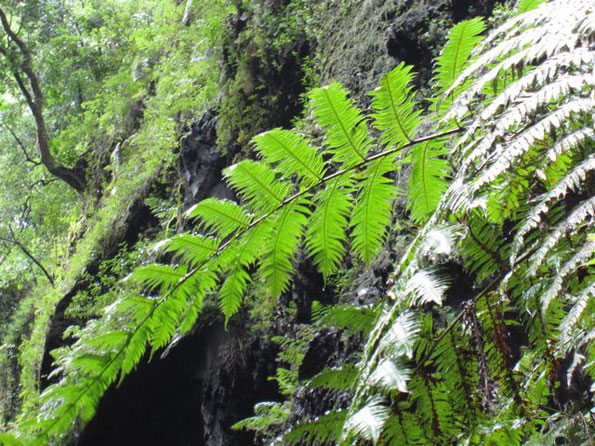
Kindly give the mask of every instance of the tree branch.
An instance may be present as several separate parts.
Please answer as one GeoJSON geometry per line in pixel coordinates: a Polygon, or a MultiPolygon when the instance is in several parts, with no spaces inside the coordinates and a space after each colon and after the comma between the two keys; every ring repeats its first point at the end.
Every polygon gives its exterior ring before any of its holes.
{"type": "Polygon", "coordinates": [[[31,55],[27,46],[24,42],[11,28],[5,12],[0,7],[0,23],[9,40],[17,46],[21,55],[20,61],[16,60],[7,49],[2,48],[0,52],[7,59],[11,66],[12,73],[19,88],[24,96],[28,106],[35,120],[36,126],[37,147],[41,162],[51,174],[59,178],[77,191],[82,197],[85,187],[85,181],[82,175],[73,169],[57,164],[51,152],[48,134],[43,112],[44,99],[39,80],[31,65],[31,55]]]}
{"type": "Polygon", "coordinates": [[[11,234],[11,238],[0,236],[0,240],[10,243],[18,247],[33,263],[39,267],[50,283],[54,287],[55,285],[54,278],[46,269],[29,251],[21,242],[17,240],[11,226],[9,226],[9,230],[11,234]]]}
{"type": "Polygon", "coordinates": [[[36,166],[38,166],[42,163],[31,158],[26,149],[25,145],[22,140],[18,137],[11,127],[6,124],[6,122],[2,121],[2,124],[16,142],[19,147],[23,153],[27,162],[31,163],[36,166]]]}

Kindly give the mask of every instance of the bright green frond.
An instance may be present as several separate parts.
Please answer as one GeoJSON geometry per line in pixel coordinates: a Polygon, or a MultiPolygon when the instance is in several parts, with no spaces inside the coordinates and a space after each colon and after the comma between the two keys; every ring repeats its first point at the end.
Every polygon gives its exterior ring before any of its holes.
{"type": "Polygon", "coordinates": [[[382,132],[382,141],[388,148],[397,148],[413,139],[421,122],[420,111],[415,111],[415,103],[410,84],[413,77],[411,73],[411,67],[401,63],[389,73],[382,77],[379,88],[370,93],[373,97],[372,107],[375,112],[372,116],[374,120],[374,126],[382,132]]]}
{"type": "Polygon", "coordinates": [[[454,26],[449,32],[446,43],[436,61],[437,66],[436,70],[438,87],[442,90],[448,89],[462,72],[468,63],[471,54],[473,50],[482,39],[480,35],[485,29],[485,25],[484,20],[480,17],[463,21],[454,26]]]}
{"type": "Polygon", "coordinates": [[[296,175],[300,178],[305,178],[308,184],[313,184],[320,180],[324,175],[325,169],[324,163],[321,156],[303,137],[291,130],[275,129],[256,136],[254,139],[256,149],[268,163],[276,165],[276,169],[280,171],[286,178],[296,175]]]}
{"type": "Polygon", "coordinates": [[[449,170],[448,163],[444,156],[449,152],[444,146],[444,142],[439,140],[434,140],[415,146],[411,150],[412,162],[408,193],[408,201],[412,217],[415,221],[420,222],[426,220],[436,208],[444,192],[447,188],[448,184],[445,178],[449,170]]]}
{"type": "Polygon", "coordinates": [[[190,218],[199,220],[203,229],[215,232],[219,238],[224,238],[238,229],[245,229],[248,225],[250,221],[250,217],[246,211],[239,205],[229,200],[222,200],[214,198],[208,198],[191,207],[187,214],[190,218]]]}
{"type": "Polygon", "coordinates": [[[355,364],[346,364],[339,368],[326,368],[321,372],[315,376],[308,382],[306,386],[313,389],[320,388],[329,389],[335,391],[340,391],[349,390],[355,382],[356,379],[359,373],[359,367],[355,364]]]}
{"type": "Polygon", "coordinates": [[[138,268],[131,274],[130,278],[141,285],[146,286],[149,290],[153,290],[157,288],[161,288],[161,292],[164,293],[173,286],[178,283],[178,281],[184,277],[187,267],[183,264],[179,266],[166,265],[162,264],[150,264],[138,268]]]}
{"type": "Polygon", "coordinates": [[[325,142],[334,156],[333,159],[348,166],[352,166],[365,159],[372,144],[364,117],[352,100],[348,99],[347,92],[340,84],[335,83],[326,87],[314,89],[310,94],[310,105],[317,122],[325,129],[325,142]]]}
{"type": "Polygon", "coordinates": [[[394,171],[395,167],[392,157],[386,157],[377,160],[370,164],[364,173],[364,180],[360,183],[357,199],[351,215],[352,235],[353,241],[352,246],[355,253],[365,262],[369,264],[381,247],[388,227],[391,221],[393,200],[396,198],[397,188],[387,175],[394,171]]]}
{"type": "Polygon", "coordinates": [[[269,211],[274,209],[281,204],[288,194],[290,188],[288,184],[276,178],[274,172],[264,163],[247,160],[244,160],[224,170],[224,174],[229,184],[240,193],[243,199],[254,209],[269,211]]]}
{"type": "Polygon", "coordinates": [[[314,258],[314,262],[326,278],[334,272],[345,254],[346,248],[345,244],[347,239],[346,229],[348,225],[348,218],[352,205],[353,182],[349,176],[345,174],[330,181],[328,186],[322,190],[316,195],[314,200],[316,207],[310,218],[307,234],[306,245],[309,254],[314,258]]]}
{"type": "Polygon", "coordinates": [[[190,265],[196,265],[201,263],[214,254],[215,254],[219,245],[219,240],[214,238],[200,235],[180,234],[168,239],[161,245],[164,251],[169,252],[173,252],[182,257],[190,265]]]}
{"type": "Polygon", "coordinates": [[[521,14],[535,9],[547,0],[519,0],[516,9],[517,14],[521,14]]]}
{"type": "Polygon", "coordinates": [[[294,269],[292,262],[308,220],[309,211],[307,207],[308,199],[302,198],[291,203],[278,213],[277,217],[273,222],[273,228],[266,242],[263,252],[263,259],[261,263],[261,273],[267,284],[270,295],[273,299],[278,298],[287,288],[294,269]]]}
{"type": "Polygon", "coordinates": [[[239,310],[247,286],[252,280],[251,274],[248,273],[248,268],[256,262],[262,252],[268,238],[270,238],[271,228],[269,222],[264,222],[247,232],[239,239],[231,244],[221,256],[221,263],[225,265],[224,269],[227,273],[226,278],[219,290],[219,306],[225,317],[227,323],[232,316],[239,310]]]}

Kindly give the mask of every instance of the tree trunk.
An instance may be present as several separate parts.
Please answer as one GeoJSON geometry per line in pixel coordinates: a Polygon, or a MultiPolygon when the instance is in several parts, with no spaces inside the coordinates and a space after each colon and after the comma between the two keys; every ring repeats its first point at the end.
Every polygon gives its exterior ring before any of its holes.
{"type": "Polygon", "coordinates": [[[51,152],[48,135],[43,113],[43,95],[38,78],[31,65],[31,55],[27,46],[11,29],[10,24],[4,11],[0,7],[0,22],[9,42],[13,42],[18,47],[21,57],[17,59],[7,48],[0,48],[0,54],[3,54],[10,64],[14,78],[23,94],[36,123],[36,134],[37,148],[41,163],[53,175],[66,183],[78,192],[82,198],[85,188],[85,182],[84,175],[74,169],[57,164],[51,152]]]}

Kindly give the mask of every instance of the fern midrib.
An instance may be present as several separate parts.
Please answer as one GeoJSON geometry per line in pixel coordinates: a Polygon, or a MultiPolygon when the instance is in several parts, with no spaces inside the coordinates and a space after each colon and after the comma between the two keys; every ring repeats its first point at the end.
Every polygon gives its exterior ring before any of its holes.
{"type": "MultiPolygon", "coordinates": [[[[358,149],[346,128],[340,116],[336,110],[328,92],[325,88],[323,91],[327,99],[327,103],[328,103],[335,117],[348,141],[352,148],[356,153],[359,157],[361,161],[365,159],[358,149]]],[[[355,128],[357,129],[357,125],[360,125],[357,123],[355,128]]]]}
{"type": "Polygon", "coordinates": [[[465,31],[469,23],[465,22],[464,22],[462,27],[461,28],[461,32],[458,40],[456,45],[455,56],[453,61],[452,70],[452,75],[450,79],[449,78],[449,83],[453,83],[451,82],[456,78],[457,74],[457,64],[460,51],[460,48],[462,44],[464,35],[465,35],[465,31]]]}

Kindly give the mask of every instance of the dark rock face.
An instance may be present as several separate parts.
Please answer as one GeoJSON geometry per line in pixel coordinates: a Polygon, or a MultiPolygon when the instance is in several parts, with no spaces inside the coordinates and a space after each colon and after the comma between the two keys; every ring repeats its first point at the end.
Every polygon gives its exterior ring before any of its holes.
{"type": "Polygon", "coordinates": [[[179,446],[242,446],[254,444],[253,435],[244,431],[233,431],[229,427],[239,420],[251,415],[254,404],[262,399],[279,399],[275,387],[267,378],[274,373],[275,348],[271,344],[258,339],[243,339],[240,333],[227,332],[216,326],[210,326],[183,340],[163,359],[155,358],[149,363],[144,363],[134,372],[126,378],[120,387],[110,389],[100,403],[96,417],[88,425],[75,444],[82,446],[174,445],[179,446]]]}
{"type": "Polygon", "coordinates": [[[183,207],[188,208],[199,201],[207,197],[212,196],[223,198],[228,198],[232,195],[221,180],[221,170],[229,163],[228,156],[223,156],[216,146],[216,138],[217,115],[215,111],[211,110],[206,113],[195,123],[191,125],[184,138],[180,149],[179,166],[184,186],[184,198],[183,207]]]}
{"type": "Polygon", "coordinates": [[[407,0],[401,3],[401,11],[393,20],[387,31],[386,45],[388,54],[397,60],[413,66],[419,72],[421,81],[428,81],[431,74],[433,60],[445,41],[446,33],[452,24],[462,20],[481,15],[486,16],[491,13],[497,0],[441,0],[430,2],[422,2],[411,0],[407,0]]]}

